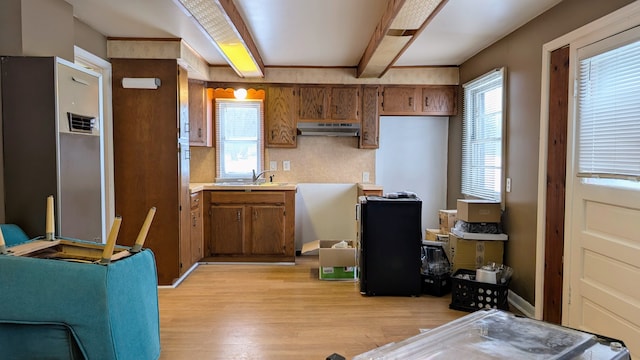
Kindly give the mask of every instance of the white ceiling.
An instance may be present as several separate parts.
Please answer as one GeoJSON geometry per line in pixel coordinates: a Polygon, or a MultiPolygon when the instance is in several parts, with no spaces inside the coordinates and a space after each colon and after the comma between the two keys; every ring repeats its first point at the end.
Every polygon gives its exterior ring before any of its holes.
{"type": "MultiPolygon", "coordinates": [[[[388,0],[233,0],[242,15],[263,59],[265,66],[297,66],[352,67],[357,65],[381,16],[387,7],[388,0]]],[[[395,66],[459,65],[483,49],[555,5],[562,0],[449,0],[440,12],[398,60],[395,66]]],[[[76,17],[107,37],[180,37],[211,65],[226,64],[208,38],[176,0],[65,0],[73,6],[76,17]]]]}

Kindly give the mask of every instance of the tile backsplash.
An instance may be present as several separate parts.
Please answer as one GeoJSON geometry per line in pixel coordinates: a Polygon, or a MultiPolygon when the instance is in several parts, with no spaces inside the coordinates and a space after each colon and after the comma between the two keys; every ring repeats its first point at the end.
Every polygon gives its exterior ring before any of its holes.
{"type": "MultiPolygon", "coordinates": [[[[270,161],[277,161],[278,170],[267,175],[275,175],[274,182],[317,183],[362,183],[362,173],[367,171],[370,175],[370,183],[375,183],[375,149],[358,149],[358,137],[300,136],[297,140],[297,148],[290,149],[280,148],[265,148],[265,169],[269,168],[270,161]],[[290,171],[283,171],[283,161],[290,161],[290,171]]],[[[191,147],[190,174],[191,182],[213,182],[215,178],[215,148],[191,147]]]]}

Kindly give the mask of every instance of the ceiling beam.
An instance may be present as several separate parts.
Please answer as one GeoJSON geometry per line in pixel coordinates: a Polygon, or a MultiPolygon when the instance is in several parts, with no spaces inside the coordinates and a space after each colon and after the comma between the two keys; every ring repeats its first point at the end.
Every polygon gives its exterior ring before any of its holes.
{"type": "MultiPolygon", "coordinates": [[[[441,0],[433,10],[424,14],[425,18],[420,20],[420,26],[416,28],[406,29],[407,28],[396,29],[392,28],[394,21],[405,7],[420,7],[423,3],[425,8],[432,1],[414,0],[390,0],[387,7],[375,29],[359,63],[357,68],[356,77],[382,77],[426,27],[430,21],[434,18],[447,2],[449,0],[441,0]]],[[[420,14],[420,10],[409,15],[406,8],[403,16],[420,14]]]]}
{"type": "Polygon", "coordinates": [[[263,75],[265,72],[264,63],[255,43],[245,23],[236,6],[234,5],[233,0],[217,0],[226,14],[230,23],[234,26],[237,31],[239,36],[244,43],[250,54],[254,59],[263,75]]]}

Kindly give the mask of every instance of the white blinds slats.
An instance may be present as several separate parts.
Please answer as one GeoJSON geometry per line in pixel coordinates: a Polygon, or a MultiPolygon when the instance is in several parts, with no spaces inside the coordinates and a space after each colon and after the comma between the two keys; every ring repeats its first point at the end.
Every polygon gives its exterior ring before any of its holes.
{"type": "Polygon", "coordinates": [[[469,196],[498,201],[501,200],[502,154],[503,104],[504,69],[497,69],[464,85],[463,127],[462,158],[462,193],[469,196]]]}
{"type": "Polygon", "coordinates": [[[578,50],[577,103],[578,176],[586,177],[640,180],[640,100],[640,43],[637,29],[635,35],[629,32],[620,34],[578,50]]]}

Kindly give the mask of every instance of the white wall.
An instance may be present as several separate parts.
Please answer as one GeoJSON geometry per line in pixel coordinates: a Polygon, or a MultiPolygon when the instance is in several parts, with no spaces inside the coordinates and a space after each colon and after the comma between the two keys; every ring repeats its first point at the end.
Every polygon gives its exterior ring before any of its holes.
{"type": "Polygon", "coordinates": [[[403,191],[414,191],[422,201],[422,228],[438,228],[438,210],[446,208],[447,176],[448,117],[429,117],[423,116],[407,117],[381,116],[380,121],[380,146],[376,155],[376,184],[382,185],[385,193],[403,191]]]}

